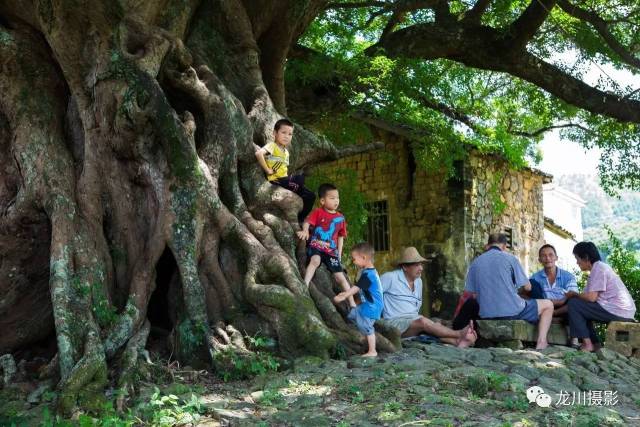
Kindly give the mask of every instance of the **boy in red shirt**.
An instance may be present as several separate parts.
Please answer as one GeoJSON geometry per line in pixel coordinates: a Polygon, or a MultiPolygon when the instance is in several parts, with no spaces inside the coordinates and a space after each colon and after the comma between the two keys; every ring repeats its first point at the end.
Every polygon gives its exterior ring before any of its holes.
{"type": "MultiPolygon", "coordinates": [[[[350,287],[341,265],[341,260],[344,238],[347,234],[345,218],[337,209],[339,205],[339,192],[333,184],[321,184],[318,191],[321,207],[313,210],[303,223],[302,230],[296,233],[301,240],[310,240],[308,248],[309,263],[306,270],[304,280],[308,286],[321,262],[327,267],[344,291],[348,291],[350,287]],[[310,226],[314,227],[311,236],[309,232],[310,226]]],[[[348,300],[351,307],[356,306],[353,296],[349,296],[348,300]]]]}

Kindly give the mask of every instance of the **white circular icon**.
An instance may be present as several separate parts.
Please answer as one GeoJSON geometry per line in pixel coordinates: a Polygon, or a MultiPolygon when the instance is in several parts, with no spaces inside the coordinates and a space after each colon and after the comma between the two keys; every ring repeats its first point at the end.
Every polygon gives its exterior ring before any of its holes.
{"type": "Polygon", "coordinates": [[[538,386],[532,386],[526,390],[527,398],[530,404],[535,402],[538,406],[546,408],[550,407],[552,400],[550,395],[546,394],[542,388],[538,386]]]}
{"type": "Polygon", "coordinates": [[[541,387],[537,386],[533,386],[529,388],[526,391],[527,398],[530,403],[532,403],[536,402],[536,399],[539,395],[544,394],[544,390],[541,387]]]}
{"type": "Polygon", "coordinates": [[[540,407],[547,408],[551,406],[551,400],[552,402],[551,396],[545,393],[541,393],[543,394],[539,394],[536,398],[536,402],[540,407]]]}

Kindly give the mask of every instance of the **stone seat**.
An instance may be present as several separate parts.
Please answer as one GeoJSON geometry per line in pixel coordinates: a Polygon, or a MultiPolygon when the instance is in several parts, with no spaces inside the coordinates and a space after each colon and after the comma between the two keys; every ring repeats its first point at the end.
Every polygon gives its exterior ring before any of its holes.
{"type": "MultiPolygon", "coordinates": [[[[537,325],[533,325],[526,321],[522,320],[477,320],[478,326],[478,336],[498,346],[503,345],[511,347],[522,348],[522,342],[536,342],[538,333],[537,329],[537,325]]],[[[558,323],[552,323],[547,337],[549,344],[567,345],[569,341],[566,326],[558,323]]]]}
{"type": "Polygon", "coordinates": [[[632,356],[640,358],[640,323],[636,322],[621,322],[615,321],[609,323],[606,332],[606,336],[605,347],[628,357],[632,356]]]}

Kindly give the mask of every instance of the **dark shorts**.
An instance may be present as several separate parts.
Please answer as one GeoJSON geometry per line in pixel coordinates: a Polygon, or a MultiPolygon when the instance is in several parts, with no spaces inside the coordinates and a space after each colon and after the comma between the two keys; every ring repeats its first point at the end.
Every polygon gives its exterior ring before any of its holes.
{"type": "Polygon", "coordinates": [[[347,319],[354,323],[359,331],[361,333],[366,336],[372,335],[375,333],[374,326],[375,320],[367,317],[362,316],[360,312],[357,308],[352,308],[348,314],[347,319]]]}
{"type": "Polygon", "coordinates": [[[525,301],[526,303],[525,308],[518,314],[504,319],[513,320],[524,320],[534,324],[538,324],[537,323],[539,319],[538,310],[538,306],[536,300],[530,299],[525,301]]]}
{"type": "Polygon", "coordinates": [[[330,272],[334,273],[338,273],[343,272],[343,268],[342,268],[340,260],[337,258],[319,250],[312,248],[308,248],[308,254],[309,260],[312,256],[316,255],[320,256],[322,262],[327,268],[330,272]]]}

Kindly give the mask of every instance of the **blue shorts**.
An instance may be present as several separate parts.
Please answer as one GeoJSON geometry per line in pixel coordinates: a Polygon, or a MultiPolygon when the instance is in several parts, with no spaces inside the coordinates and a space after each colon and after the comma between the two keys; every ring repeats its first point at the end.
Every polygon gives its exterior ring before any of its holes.
{"type": "Polygon", "coordinates": [[[340,260],[336,257],[330,255],[317,249],[313,248],[309,248],[307,254],[310,260],[312,256],[316,255],[320,256],[322,262],[327,268],[331,273],[336,273],[343,272],[343,268],[342,268],[340,260]]]}
{"type": "Polygon", "coordinates": [[[350,310],[350,311],[347,317],[348,320],[355,324],[360,333],[366,336],[373,335],[375,332],[374,325],[375,321],[374,319],[362,316],[359,310],[355,307],[350,310]]]}
{"type": "Polygon", "coordinates": [[[524,320],[530,322],[528,323],[537,324],[539,319],[538,310],[537,300],[529,299],[530,300],[525,300],[526,304],[524,309],[518,314],[514,316],[503,317],[499,319],[510,320],[524,320]]]}

